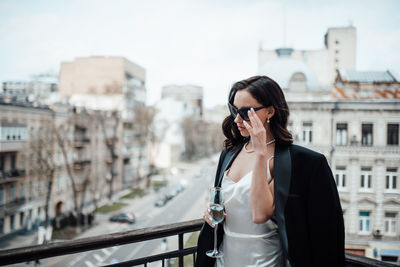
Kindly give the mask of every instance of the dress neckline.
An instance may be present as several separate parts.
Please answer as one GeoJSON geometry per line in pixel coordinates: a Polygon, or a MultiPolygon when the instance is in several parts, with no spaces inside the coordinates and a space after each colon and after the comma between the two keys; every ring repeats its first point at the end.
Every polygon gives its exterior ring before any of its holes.
{"type": "Polygon", "coordinates": [[[253,172],[253,170],[250,171],[244,175],[237,181],[235,182],[232,178],[227,175],[227,173],[229,170],[229,169],[225,171],[225,177],[226,177],[232,182],[236,184],[240,182],[242,179],[243,181],[243,178],[247,176],[253,172]]]}

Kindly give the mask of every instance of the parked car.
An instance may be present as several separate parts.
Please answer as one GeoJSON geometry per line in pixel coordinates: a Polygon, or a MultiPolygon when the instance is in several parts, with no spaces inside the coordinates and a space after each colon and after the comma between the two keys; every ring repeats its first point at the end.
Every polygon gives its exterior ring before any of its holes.
{"type": "Polygon", "coordinates": [[[111,221],[116,222],[123,222],[131,224],[135,223],[136,218],[135,217],[133,213],[125,212],[114,215],[108,219],[111,221]]]}
{"type": "Polygon", "coordinates": [[[168,200],[166,196],[162,196],[164,197],[160,197],[155,203],[156,208],[157,207],[161,207],[165,205],[166,204],[168,200]]]}
{"type": "Polygon", "coordinates": [[[177,190],[175,191],[179,193],[182,192],[184,190],[184,186],[182,184],[178,184],[180,185],[176,186],[175,190],[177,190]]]}

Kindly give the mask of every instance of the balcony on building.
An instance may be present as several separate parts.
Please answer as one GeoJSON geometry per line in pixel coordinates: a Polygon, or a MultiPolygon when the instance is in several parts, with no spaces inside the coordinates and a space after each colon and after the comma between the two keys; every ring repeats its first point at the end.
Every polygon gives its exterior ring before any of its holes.
{"type": "Polygon", "coordinates": [[[7,152],[13,152],[23,150],[27,140],[27,129],[26,125],[18,123],[12,122],[6,122],[2,121],[0,124],[0,153],[7,152]]]}
{"type": "Polygon", "coordinates": [[[25,177],[25,170],[23,169],[17,170],[19,169],[13,169],[15,170],[5,171],[0,171],[0,184],[16,182],[17,181],[20,179],[25,177]]]}

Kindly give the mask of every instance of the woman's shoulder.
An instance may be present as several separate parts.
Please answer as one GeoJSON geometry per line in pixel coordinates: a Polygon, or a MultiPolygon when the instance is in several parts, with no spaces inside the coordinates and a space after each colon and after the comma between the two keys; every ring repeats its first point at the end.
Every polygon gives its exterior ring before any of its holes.
{"type": "Polygon", "coordinates": [[[291,154],[294,159],[298,158],[314,160],[320,160],[325,159],[325,156],[324,155],[320,153],[305,147],[298,145],[291,144],[290,147],[291,154]]]}

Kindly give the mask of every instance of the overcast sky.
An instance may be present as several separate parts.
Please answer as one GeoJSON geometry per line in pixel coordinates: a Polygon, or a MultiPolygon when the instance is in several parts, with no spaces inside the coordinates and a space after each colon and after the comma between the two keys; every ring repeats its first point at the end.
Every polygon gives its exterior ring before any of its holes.
{"type": "Polygon", "coordinates": [[[351,22],[357,29],[357,70],[382,70],[393,69],[400,75],[400,1],[396,0],[371,1],[367,0],[353,1],[307,0],[267,1],[245,0],[171,0],[167,1],[77,0],[56,0],[42,1],[0,0],[0,81],[11,80],[27,80],[32,75],[50,71],[58,74],[61,61],[70,61],[77,57],[96,55],[113,56],[123,56],[145,68],[147,72],[147,100],[150,105],[159,99],[162,86],[173,83],[183,84],[190,83],[204,87],[206,107],[226,103],[228,91],[232,83],[257,73],[257,52],[261,42],[266,49],[272,49],[286,45],[298,49],[323,49],[323,39],[328,27],[348,26],[351,22]],[[286,39],[284,35],[284,13],[286,13],[286,39]]]}

